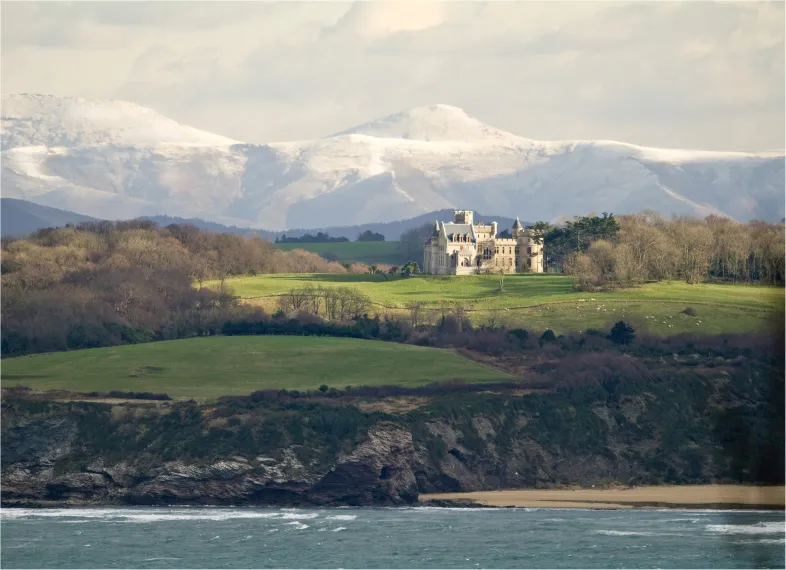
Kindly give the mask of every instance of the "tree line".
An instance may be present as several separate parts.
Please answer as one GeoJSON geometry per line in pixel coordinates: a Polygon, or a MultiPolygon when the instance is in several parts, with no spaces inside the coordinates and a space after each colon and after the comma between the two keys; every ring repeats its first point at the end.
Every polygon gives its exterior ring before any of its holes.
{"type": "Polygon", "coordinates": [[[547,265],[552,268],[557,267],[574,276],[579,286],[585,290],[634,285],[648,281],[679,280],[692,284],[708,281],[739,283],[783,284],[785,275],[784,224],[773,224],[757,221],[742,223],[723,217],[712,215],[702,219],[679,217],[667,220],[653,211],[615,218],[611,215],[579,218],[561,228],[549,228],[542,232],[547,265]]]}
{"type": "Polygon", "coordinates": [[[323,232],[318,232],[314,235],[307,233],[299,237],[289,237],[285,234],[275,239],[275,243],[326,243],[349,242],[350,240],[345,237],[332,237],[328,234],[323,232]]]}
{"type": "Polygon", "coordinates": [[[301,250],[281,251],[263,239],[201,231],[192,225],[172,225],[162,228],[149,221],[91,222],[72,227],[40,230],[25,239],[1,241],[0,266],[3,292],[1,306],[3,327],[2,356],[217,334],[225,321],[244,317],[251,309],[238,304],[223,284],[215,291],[202,286],[208,280],[260,273],[346,273],[354,267],[327,261],[315,254],[301,250]]]}
{"type": "MultiPolygon", "coordinates": [[[[652,210],[618,217],[608,213],[578,217],[557,226],[541,221],[528,227],[537,243],[543,243],[546,271],[574,275],[579,286],[587,290],[617,286],[627,286],[655,280],[682,280],[688,283],[697,283],[710,280],[745,283],[783,284],[785,274],[784,261],[786,257],[784,223],[772,224],[759,221],[741,223],[728,218],[712,215],[705,218],[675,217],[669,220],[652,210]]],[[[425,242],[433,231],[433,226],[426,225],[406,231],[400,238],[400,249],[411,259],[422,259],[425,242]]]]}

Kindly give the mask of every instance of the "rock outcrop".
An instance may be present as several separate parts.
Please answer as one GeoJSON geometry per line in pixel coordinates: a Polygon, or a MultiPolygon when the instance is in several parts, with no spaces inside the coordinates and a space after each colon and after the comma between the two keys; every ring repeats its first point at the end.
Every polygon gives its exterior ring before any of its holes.
{"type": "Polygon", "coordinates": [[[186,402],[163,402],[158,404],[37,401],[28,397],[4,397],[2,420],[2,503],[6,506],[101,504],[180,504],[305,506],[328,505],[412,505],[421,493],[580,485],[736,482],[782,483],[784,435],[783,408],[783,377],[773,373],[749,376],[749,369],[700,376],[691,374],[638,383],[621,383],[525,396],[495,393],[444,394],[432,398],[405,412],[364,411],[354,403],[329,398],[283,401],[248,398],[201,406],[186,402]]]}
{"type": "Polygon", "coordinates": [[[417,500],[418,493],[414,475],[411,469],[414,451],[411,433],[396,423],[382,422],[369,430],[366,440],[350,452],[339,454],[329,470],[303,464],[298,457],[298,445],[281,449],[278,459],[261,455],[251,459],[235,456],[208,463],[179,460],[156,464],[143,455],[114,463],[97,456],[88,465],[70,461],[79,453],[75,422],[70,418],[30,420],[10,428],[3,437],[3,457],[2,496],[4,505],[80,504],[84,503],[166,505],[170,504],[323,505],[406,505],[417,500]]]}

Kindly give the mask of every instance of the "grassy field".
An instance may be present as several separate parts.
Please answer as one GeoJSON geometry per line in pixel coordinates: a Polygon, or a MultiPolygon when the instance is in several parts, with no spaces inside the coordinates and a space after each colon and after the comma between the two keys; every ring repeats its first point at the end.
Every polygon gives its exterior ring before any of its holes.
{"type": "Polygon", "coordinates": [[[402,254],[398,252],[399,242],[385,241],[383,242],[344,242],[322,243],[293,243],[275,244],[275,246],[283,250],[303,249],[336,261],[359,262],[369,264],[402,264],[402,254]]]}
{"type": "Polygon", "coordinates": [[[471,310],[470,315],[475,324],[483,324],[492,318],[536,330],[552,329],[559,333],[585,330],[589,328],[607,329],[617,320],[624,319],[641,330],[664,335],[688,332],[709,334],[766,330],[774,326],[783,328],[784,289],[764,286],[707,284],[691,285],[680,282],[665,282],[648,284],[641,287],[605,293],[574,292],[569,276],[513,274],[504,278],[504,291],[499,292],[499,278],[495,276],[419,276],[406,278],[384,275],[277,274],[232,279],[227,282],[237,295],[271,310],[275,308],[278,295],[306,285],[335,286],[352,286],[366,294],[377,304],[372,310],[382,313],[403,314],[408,303],[419,301],[439,311],[440,303],[459,302],[471,310]],[[682,316],[681,311],[690,306],[698,313],[696,317],[682,316]]]}
{"type": "Polygon", "coordinates": [[[2,360],[2,380],[5,387],[22,385],[41,390],[58,389],[84,392],[113,390],[166,393],[175,398],[211,399],[221,395],[242,395],[264,389],[285,389],[313,390],[324,384],[334,387],[393,384],[403,386],[415,386],[458,378],[474,382],[510,379],[508,375],[465,359],[450,351],[375,341],[321,337],[261,336],[237,336],[190,339],[36,355],[2,360]]]}

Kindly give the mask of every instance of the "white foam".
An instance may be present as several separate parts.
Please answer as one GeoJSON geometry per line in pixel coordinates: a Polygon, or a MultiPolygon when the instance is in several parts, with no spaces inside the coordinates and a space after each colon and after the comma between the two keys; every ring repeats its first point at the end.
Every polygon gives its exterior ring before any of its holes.
{"type": "Polygon", "coordinates": [[[316,514],[304,513],[263,512],[259,511],[235,509],[231,510],[217,509],[194,510],[178,509],[143,511],[120,509],[1,509],[0,514],[0,520],[35,520],[41,518],[60,518],[69,519],[60,522],[75,523],[84,523],[93,520],[119,522],[146,523],[169,521],[223,521],[235,519],[270,519],[274,518],[297,519],[316,518],[316,514]]]}
{"type": "Polygon", "coordinates": [[[734,544],[744,545],[757,544],[786,544],[786,538],[782,539],[763,539],[745,540],[735,541],[734,544]]]}
{"type": "Polygon", "coordinates": [[[357,519],[357,515],[331,515],[329,516],[324,517],[329,520],[344,520],[349,521],[357,519]]]}
{"type": "Polygon", "coordinates": [[[338,527],[334,529],[333,528],[332,532],[337,532],[341,531],[346,530],[346,527],[338,527]]]}
{"type": "Polygon", "coordinates": [[[709,532],[713,532],[725,534],[786,534],[786,524],[782,520],[777,522],[761,522],[751,525],[706,525],[705,530],[709,532]]]}
{"type": "Polygon", "coordinates": [[[285,524],[293,526],[295,530],[303,530],[309,528],[309,525],[307,525],[298,521],[293,521],[285,524]]]}
{"type": "Polygon", "coordinates": [[[599,530],[594,533],[599,534],[611,536],[651,536],[653,533],[646,532],[628,531],[606,530],[599,530]]]}
{"type": "Polygon", "coordinates": [[[279,518],[283,519],[306,520],[313,519],[318,517],[320,515],[313,513],[297,513],[287,512],[280,514],[279,518]]]}

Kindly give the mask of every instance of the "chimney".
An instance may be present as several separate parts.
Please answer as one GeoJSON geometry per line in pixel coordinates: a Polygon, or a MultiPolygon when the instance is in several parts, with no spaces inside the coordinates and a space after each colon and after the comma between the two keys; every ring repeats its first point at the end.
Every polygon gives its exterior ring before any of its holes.
{"type": "Polygon", "coordinates": [[[498,226],[496,221],[492,221],[494,222],[491,222],[491,232],[492,236],[490,237],[496,237],[497,233],[498,226]]]}

